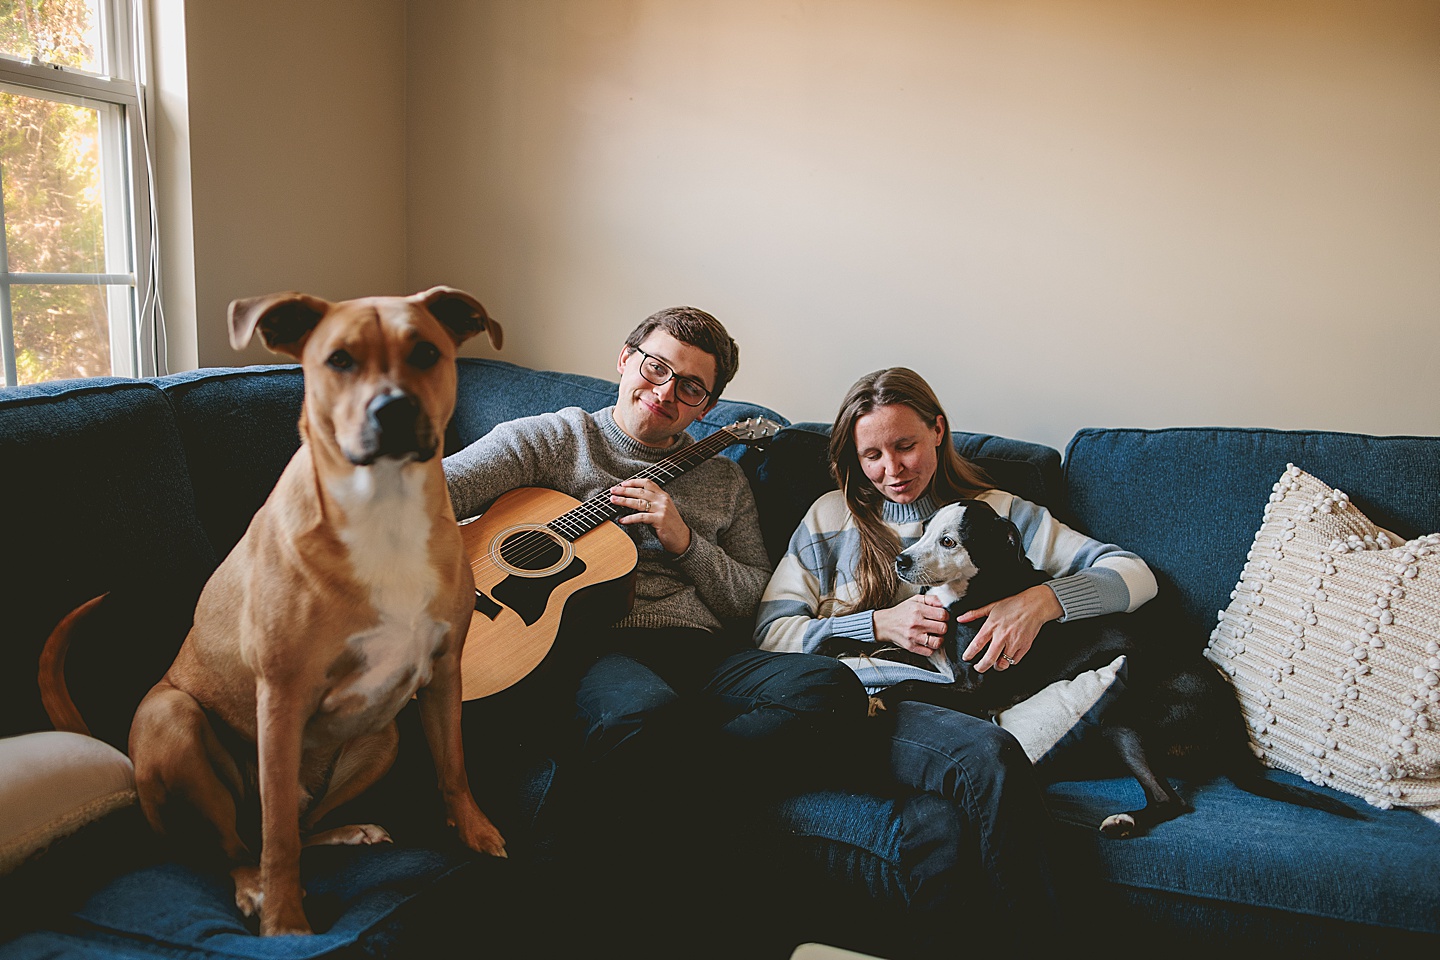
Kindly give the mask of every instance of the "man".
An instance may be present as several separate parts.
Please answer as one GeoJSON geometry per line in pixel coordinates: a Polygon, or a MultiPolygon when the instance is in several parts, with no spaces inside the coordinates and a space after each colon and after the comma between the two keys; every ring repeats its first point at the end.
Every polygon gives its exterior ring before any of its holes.
{"type": "Polygon", "coordinates": [[[566,665],[548,674],[549,709],[573,712],[580,756],[603,796],[634,817],[664,807],[678,791],[693,801],[696,776],[705,778],[705,791],[722,790],[738,776],[752,784],[772,783],[781,772],[792,774],[822,746],[863,717],[865,698],[851,671],[830,658],[759,651],[749,641],[755,608],[771,574],[753,496],[743,471],[729,458],[712,457],[661,486],[651,479],[631,479],[694,441],[685,428],[712,409],[738,367],[738,348],[718,319],[694,307],[673,307],[649,316],[632,331],[618,355],[619,390],[615,405],[590,413],[575,407],[503,423],[444,462],[445,472],[457,517],[475,516],[498,496],[519,486],[547,486],[583,502],[606,491],[621,511],[618,521],[636,542],[639,558],[633,609],[614,626],[570,625],[558,637],[550,658],[566,665]],[[742,631],[725,630],[734,621],[745,621],[742,631]]]}

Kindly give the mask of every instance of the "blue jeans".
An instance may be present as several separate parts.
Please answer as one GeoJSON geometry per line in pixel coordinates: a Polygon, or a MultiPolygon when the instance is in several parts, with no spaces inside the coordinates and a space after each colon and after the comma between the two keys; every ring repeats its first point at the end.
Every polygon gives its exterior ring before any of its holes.
{"type": "Polygon", "coordinates": [[[635,958],[738,956],[743,952],[719,948],[730,937],[744,938],[745,923],[709,931],[694,944],[694,930],[710,927],[744,905],[745,873],[755,865],[729,860],[714,841],[773,798],[820,783],[840,765],[831,761],[866,723],[866,695],[853,671],[830,657],[767,652],[705,631],[678,629],[614,630],[585,638],[604,645],[598,658],[580,668],[572,699],[579,753],[578,782],[567,798],[578,806],[576,848],[582,851],[565,877],[574,895],[559,902],[582,902],[594,908],[576,927],[584,936],[571,952],[581,954],[613,927],[626,955],[635,958]],[[695,857],[705,857],[705,868],[697,871],[695,857]]]}
{"type": "Polygon", "coordinates": [[[986,915],[984,905],[971,903],[977,923],[1001,922],[1012,936],[1017,930],[1048,928],[1059,923],[1060,912],[1046,845],[1049,818],[1032,765],[1013,736],[992,722],[930,704],[907,702],[899,704],[889,747],[890,774],[899,784],[938,795],[953,805],[975,838],[974,851],[959,851],[961,869],[981,878],[980,888],[992,891],[997,918],[986,915]]]}
{"type": "Polygon", "coordinates": [[[583,760],[597,767],[616,765],[637,776],[642,765],[668,778],[687,771],[721,789],[732,774],[750,783],[781,790],[809,770],[818,774],[864,720],[866,697],[854,673],[831,657],[774,653],[736,644],[732,639],[693,628],[611,630],[604,640],[604,652],[580,674],[574,700],[583,760]]]}

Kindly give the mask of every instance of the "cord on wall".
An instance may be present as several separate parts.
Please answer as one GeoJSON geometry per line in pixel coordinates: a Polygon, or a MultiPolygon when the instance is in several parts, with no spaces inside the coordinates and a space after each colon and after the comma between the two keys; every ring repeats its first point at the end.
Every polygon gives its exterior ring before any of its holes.
{"type": "Polygon", "coordinates": [[[150,87],[147,74],[150,63],[149,24],[144,0],[131,0],[131,22],[137,63],[132,64],[147,189],[147,209],[144,214],[149,218],[150,236],[147,281],[138,301],[138,338],[143,342],[147,341],[153,353],[154,370],[157,376],[168,373],[168,348],[160,281],[161,267],[159,230],[154,157],[150,136],[150,114],[147,99],[150,87]]]}

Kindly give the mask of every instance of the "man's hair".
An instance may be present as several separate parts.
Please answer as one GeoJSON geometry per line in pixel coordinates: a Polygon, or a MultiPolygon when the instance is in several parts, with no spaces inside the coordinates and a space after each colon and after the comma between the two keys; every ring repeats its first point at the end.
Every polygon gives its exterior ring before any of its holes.
{"type": "Polygon", "coordinates": [[[697,308],[686,306],[676,306],[659,311],[644,320],[630,333],[624,344],[638,348],[651,333],[658,328],[683,342],[699,348],[714,357],[716,365],[715,383],[710,393],[710,402],[717,401],[724,389],[738,370],[739,348],[721,323],[712,315],[697,308]]]}

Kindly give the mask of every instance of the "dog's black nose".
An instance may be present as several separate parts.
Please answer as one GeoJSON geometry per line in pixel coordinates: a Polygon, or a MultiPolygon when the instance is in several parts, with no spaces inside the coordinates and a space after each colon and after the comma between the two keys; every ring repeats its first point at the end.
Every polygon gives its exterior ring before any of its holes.
{"type": "Polygon", "coordinates": [[[903,574],[907,572],[913,564],[912,558],[905,553],[899,553],[894,561],[897,572],[903,574]]]}

